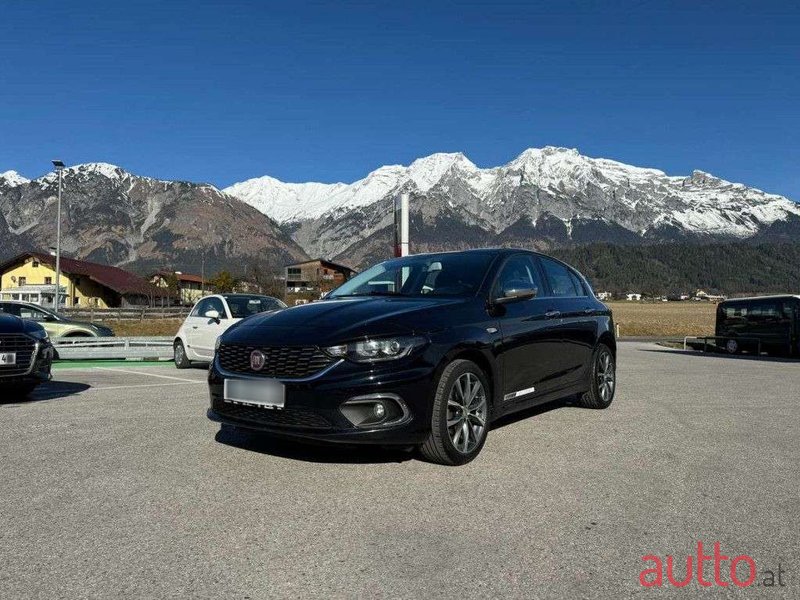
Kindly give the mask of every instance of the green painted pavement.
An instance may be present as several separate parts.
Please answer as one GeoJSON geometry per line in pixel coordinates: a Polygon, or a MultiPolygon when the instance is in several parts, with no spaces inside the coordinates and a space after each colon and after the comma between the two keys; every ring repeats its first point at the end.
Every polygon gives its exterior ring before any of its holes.
{"type": "Polygon", "coordinates": [[[118,367],[118,366],[131,365],[153,367],[151,366],[162,367],[174,367],[174,363],[170,360],[156,361],[134,360],[58,360],[53,363],[53,369],[84,368],[118,367]]]}

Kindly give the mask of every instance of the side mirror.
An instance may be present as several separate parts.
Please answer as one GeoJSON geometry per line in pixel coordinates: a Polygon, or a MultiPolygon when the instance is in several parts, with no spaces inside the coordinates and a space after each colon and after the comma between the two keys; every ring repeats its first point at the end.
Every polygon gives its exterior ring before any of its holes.
{"type": "Polygon", "coordinates": [[[501,297],[495,299],[495,304],[506,304],[531,299],[537,296],[538,292],[538,288],[534,286],[532,287],[519,287],[513,284],[506,287],[503,291],[501,297]]]}
{"type": "Polygon", "coordinates": [[[212,319],[218,322],[220,321],[220,314],[217,310],[213,309],[209,309],[211,310],[206,311],[204,315],[206,317],[210,319],[212,319]]]}

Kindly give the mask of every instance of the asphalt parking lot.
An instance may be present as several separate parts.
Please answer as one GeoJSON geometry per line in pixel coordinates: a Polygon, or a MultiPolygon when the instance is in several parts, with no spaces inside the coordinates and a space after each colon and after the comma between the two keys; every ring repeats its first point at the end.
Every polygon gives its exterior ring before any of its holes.
{"type": "Polygon", "coordinates": [[[592,411],[557,402],[495,426],[480,458],[466,467],[446,468],[411,459],[406,453],[372,449],[298,447],[221,433],[206,417],[205,370],[179,371],[167,366],[59,369],[31,402],[1,404],[0,596],[7,598],[116,598],[413,597],[626,598],[655,593],[640,586],[643,555],[676,555],[676,576],[685,573],[685,559],[702,540],[708,549],[718,540],[725,554],[752,556],[760,573],[782,565],[784,586],[702,590],[695,580],[683,589],[661,587],[659,597],[696,597],[701,591],[733,597],[798,598],[800,587],[800,361],[687,354],[644,343],[620,343],[618,395],[610,410],[592,411]]]}

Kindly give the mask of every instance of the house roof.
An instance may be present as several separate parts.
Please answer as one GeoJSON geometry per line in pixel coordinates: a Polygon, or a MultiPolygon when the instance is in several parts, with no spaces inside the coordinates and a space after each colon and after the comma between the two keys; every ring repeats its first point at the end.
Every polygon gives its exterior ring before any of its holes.
{"type": "Polygon", "coordinates": [[[199,283],[203,283],[205,281],[201,276],[192,274],[169,272],[171,271],[158,271],[152,275],[159,275],[163,277],[174,276],[176,277],[178,281],[187,282],[199,283]]]}
{"type": "Polygon", "coordinates": [[[352,272],[357,272],[353,268],[333,262],[323,258],[317,258],[287,265],[285,266],[290,267],[297,267],[308,264],[318,262],[325,266],[336,270],[352,272]]]}
{"type": "MultiPolygon", "coordinates": [[[[61,272],[71,275],[77,275],[88,278],[120,294],[149,294],[154,288],[149,282],[142,278],[117,267],[68,258],[61,257],[60,263],[61,272]]],[[[55,256],[40,252],[29,252],[18,255],[0,266],[0,271],[4,271],[10,266],[19,262],[28,257],[36,258],[40,262],[55,268],[55,256]]]]}

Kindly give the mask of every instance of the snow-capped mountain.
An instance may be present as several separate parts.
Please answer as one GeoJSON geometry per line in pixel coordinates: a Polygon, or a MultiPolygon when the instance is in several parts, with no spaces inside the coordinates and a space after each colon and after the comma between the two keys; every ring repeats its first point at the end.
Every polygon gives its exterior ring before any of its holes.
{"type": "MultiPolygon", "coordinates": [[[[209,273],[219,269],[251,264],[279,266],[307,256],[271,219],[239,200],[221,192],[212,185],[160,180],[133,175],[119,167],[105,163],[88,163],[64,169],[62,199],[63,247],[67,255],[110,264],[155,268],[164,266],[194,272],[204,265],[209,273]]],[[[58,175],[54,172],[30,181],[12,171],[0,175],[0,257],[5,258],[21,249],[46,249],[55,243],[58,175]]]]}
{"type": "Polygon", "coordinates": [[[232,185],[223,191],[238,197],[285,226],[308,254],[331,256],[366,256],[364,246],[372,237],[379,246],[388,240],[393,197],[407,191],[412,197],[412,227],[423,247],[457,247],[464,242],[501,244],[525,242],[535,247],[590,241],[636,242],[684,239],[744,239],[761,235],[774,225],[800,233],[800,205],[784,197],[726,181],[698,170],[687,176],[670,176],[659,170],[637,167],[610,160],[583,156],[573,149],[549,147],[528,149],[504,166],[480,169],[461,153],[431,155],[417,160],[408,166],[383,166],[353,184],[285,183],[267,176],[232,185]]]}
{"type": "Polygon", "coordinates": [[[20,185],[29,181],[29,180],[21,175],[17,172],[13,170],[9,170],[2,173],[0,173],[0,185],[13,186],[20,185]]]}
{"type": "MultiPolygon", "coordinates": [[[[416,252],[500,245],[546,249],[599,241],[628,244],[674,241],[710,242],[723,240],[800,241],[800,205],[786,198],[727,181],[697,170],[688,176],[670,176],[661,171],[580,155],[576,150],[549,147],[527,150],[506,165],[480,169],[461,153],[436,154],[402,165],[383,166],[355,183],[285,183],[268,176],[239,183],[221,191],[209,184],[166,181],[134,175],[115,165],[95,162],[64,169],[64,250],[73,256],[115,264],[173,267],[189,271],[198,270],[203,259],[208,269],[226,268],[239,272],[251,264],[276,266],[312,255],[325,256],[358,268],[388,256],[392,245],[393,199],[402,192],[411,194],[411,249],[416,252]]],[[[47,249],[55,240],[56,172],[31,180],[12,170],[0,174],[0,260],[24,248],[47,249]]]]}

